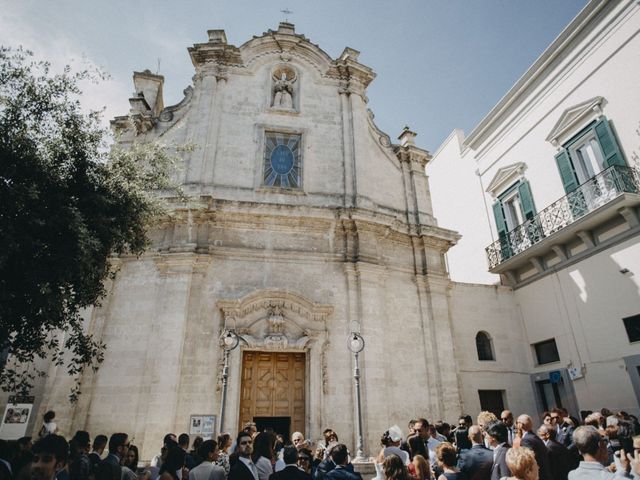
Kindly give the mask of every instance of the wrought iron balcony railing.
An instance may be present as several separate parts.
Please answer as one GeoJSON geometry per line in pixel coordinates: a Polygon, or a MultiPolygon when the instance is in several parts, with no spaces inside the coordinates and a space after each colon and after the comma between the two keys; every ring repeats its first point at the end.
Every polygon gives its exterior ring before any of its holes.
{"type": "Polygon", "coordinates": [[[621,194],[626,193],[640,193],[640,173],[635,169],[624,166],[612,166],[580,185],[577,189],[548,206],[532,218],[517,226],[499,239],[491,244],[486,249],[490,270],[512,257],[523,252],[543,239],[550,236],[584,216],[609,202],[621,194]]]}

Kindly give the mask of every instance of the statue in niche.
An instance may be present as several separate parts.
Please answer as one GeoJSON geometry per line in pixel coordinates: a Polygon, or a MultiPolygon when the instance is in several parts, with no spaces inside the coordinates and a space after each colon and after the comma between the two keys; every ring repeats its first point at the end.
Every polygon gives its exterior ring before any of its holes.
{"type": "Polygon", "coordinates": [[[273,94],[271,106],[277,108],[291,110],[294,108],[293,98],[294,92],[294,84],[297,78],[295,72],[292,68],[284,66],[276,69],[273,74],[273,94]]]}

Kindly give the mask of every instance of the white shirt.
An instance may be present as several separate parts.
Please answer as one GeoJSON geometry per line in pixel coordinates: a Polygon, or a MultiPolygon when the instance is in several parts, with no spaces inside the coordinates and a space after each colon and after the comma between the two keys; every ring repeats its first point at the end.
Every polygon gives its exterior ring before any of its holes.
{"type": "Polygon", "coordinates": [[[210,462],[205,460],[196,467],[192,469],[189,473],[189,480],[208,480],[213,477],[213,479],[225,479],[226,476],[225,471],[223,468],[210,462]]]}

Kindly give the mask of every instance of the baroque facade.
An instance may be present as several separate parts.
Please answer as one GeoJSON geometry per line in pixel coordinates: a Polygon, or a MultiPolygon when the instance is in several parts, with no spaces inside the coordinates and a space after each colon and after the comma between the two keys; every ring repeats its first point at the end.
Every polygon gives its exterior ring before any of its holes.
{"type": "Polygon", "coordinates": [[[433,418],[456,418],[461,402],[454,355],[448,292],[450,285],[443,254],[460,238],[456,232],[439,227],[433,215],[425,166],[431,154],[415,145],[413,132],[405,127],[396,143],[377,128],[367,107],[366,88],[376,74],[358,61],[359,52],[348,47],[334,60],[285,22],[275,31],[269,31],[238,47],[228,44],[223,30],[208,31],[208,41],[188,48],[195,70],[194,80],[179,105],[164,107],[162,95],[163,77],[146,72],[134,73],[135,92],[130,113],[111,122],[125,144],[158,140],[166,144],[194,144],[193,150],[181,153],[184,163],[180,181],[189,200],[185,203],[170,199],[172,213],[152,232],[153,246],[142,258],[114,258],[118,271],[101,306],[87,314],[88,329],[109,346],[99,372],[84,375],[79,403],[71,407],[66,400],[71,380],[52,365],[38,408],[55,408],[63,433],[83,429],[95,432],[127,431],[142,448],[141,458],[148,459],[158,451],[164,433],[188,431],[190,415],[219,413],[223,356],[220,335],[230,328],[241,337],[240,345],[230,353],[225,427],[234,433],[242,422],[255,419],[264,423],[284,421],[285,431],[300,430],[309,438],[319,439],[323,428],[332,426],[348,444],[355,445],[356,406],[353,379],[354,357],[347,347],[349,332],[360,332],[367,345],[360,355],[365,447],[375,448],[381,432],[418,414],[433,418]],[[406,388],[418,381],[420,388],[406,388]]]}

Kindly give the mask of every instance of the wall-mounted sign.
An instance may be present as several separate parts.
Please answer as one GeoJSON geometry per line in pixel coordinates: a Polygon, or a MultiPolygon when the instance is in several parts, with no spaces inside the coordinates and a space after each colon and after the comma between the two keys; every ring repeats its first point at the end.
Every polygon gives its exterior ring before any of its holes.
{"type": "Polygon", "coordinates": [[[216,424],[216,415],[191,415],[190,419],[190,423],[189,430],[190,435],[198,435],[203,437],[206,439],[212,437],[214,432],[214,428],[216,424]]]}
{"type": "Polygon", "coordinates": [[[555,384],[560,383],[562,380],[562,376],[561,371],[557,370],[556,371],[552,371],[549,373],[549,377],[550,383],[555,384]]]}
{"type": "Polygon", "coordinates": [[[27,425],[33,408],[34,396],[15,396],[11,395],[9,399],[4,411],[0,425],[0,438],[10,440],[17,439],[26,435],[27,425]]]}

